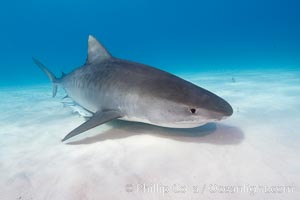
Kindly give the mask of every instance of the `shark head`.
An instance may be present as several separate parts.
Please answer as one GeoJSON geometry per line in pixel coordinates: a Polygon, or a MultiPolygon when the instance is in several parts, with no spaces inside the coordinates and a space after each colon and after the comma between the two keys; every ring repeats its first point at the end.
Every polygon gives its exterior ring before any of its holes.
{"type": "Polygon", "coordinates": [[[155,81],[155,85],[151,80],[151,84],[146,81],[143,86],[143,95],[140,96],[139,102],[144,102],[141,107],[141,111],[146,118],[147,123],[165,127],[178,128],[191,128],[203,125],[207,123],[221,120],[233,115],[233,110],[229,103],[220,97],[206,90],[180,78],[172,75],[173,76],[167,76],[161,79],[159,78],[155,81]]]}

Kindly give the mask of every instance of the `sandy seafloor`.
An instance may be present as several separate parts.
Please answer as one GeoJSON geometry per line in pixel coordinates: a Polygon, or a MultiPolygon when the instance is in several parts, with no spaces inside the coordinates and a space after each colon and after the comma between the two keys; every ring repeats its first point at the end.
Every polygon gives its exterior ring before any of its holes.
{"type": "Polygon", "coordinates": [[[300,70],[273,70],[259,71],[252,71],[215,73],[211,72],[181,75],[186,79],[195,83],[217,94],[230,102],[235,111],[233,116],[223,121],[192,129],[167,129],[144,124],[116,121],[100,126],[65,143],[60,140],[71,130],[85,121],[68,108],[64,108],[60,102],[64,94],[61,89],[57,98],[51,98],[51,84],[19,87],[1,87],[0,92],[0,200],[20,199],[25,200],[48,200],[62,199],[66,200],[89,199],[223,199],[300,199],[300,70]],[[235,82],[231,81],[234,76],[235,82]]]}

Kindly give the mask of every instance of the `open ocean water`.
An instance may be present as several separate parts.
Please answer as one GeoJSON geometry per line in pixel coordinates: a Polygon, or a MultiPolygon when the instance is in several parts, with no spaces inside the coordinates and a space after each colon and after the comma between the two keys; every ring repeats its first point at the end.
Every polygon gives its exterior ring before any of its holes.
{"type": "Polygon", "coordinates": [[[154,0],[112,1],[60,1],[14,0],[0,3],[0,109],[0,200],[71,199],[223,199],[298,199],[300,194],[300,2],[291,0],[259,0],[163,1],[154,0]],[[110,122],[80,135],[69,142],[62,144],[61,139],[70,131],[86,120],[61,103],[65,93],[60,88],[56,98],[52,98],[52,87],[47,77],[30,59],[35,56],[59,77],[62,72],[68,73],[85,62],[87,54],[87,41],[89,33],[99,39],[113,56],[150,65],[171,72],[224,98],[232,105],[234,112],[228,119],[191,129],[170,129],[138,123],[119,121],[110,122]]]}

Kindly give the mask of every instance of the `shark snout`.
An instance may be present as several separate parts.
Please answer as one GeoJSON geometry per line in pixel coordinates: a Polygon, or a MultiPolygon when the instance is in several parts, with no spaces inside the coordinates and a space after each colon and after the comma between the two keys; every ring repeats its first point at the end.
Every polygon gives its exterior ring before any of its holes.
{"type": "Polygon", "coordinates": [[[222,115],[224,116],[222,117],[228,117],[232,115],[233,113],[233,109],[231,105],[229,103],[222,99],[220,99],[218,104],[217,105],[217,109],[216,111],[222,115]]]}
{"type": "Polygon", "coordinates": [[[220,120],[221,120],[230,116],[233,114],[233,110],[231,106],[228,102],[221,98],[216,96],[214,96],[208,102],[206,107],[203,108],[206,110],[207,110],[207,117],[208,115],[211,119],[220,120]]]}

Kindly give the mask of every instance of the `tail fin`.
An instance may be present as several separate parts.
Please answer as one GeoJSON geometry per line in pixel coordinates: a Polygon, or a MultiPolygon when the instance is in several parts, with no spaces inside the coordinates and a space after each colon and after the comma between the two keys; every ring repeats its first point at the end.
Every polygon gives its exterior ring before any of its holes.
{"type": "Polygon", "coordinates": [[[52,97],[55,97],[57,92],[57,79],[54,74],[45,67],[41,62],[34,58],[32,58],[36,65],[43,71],[44,71],[51,81],[53,85],[53,92],[52,97]]]}

